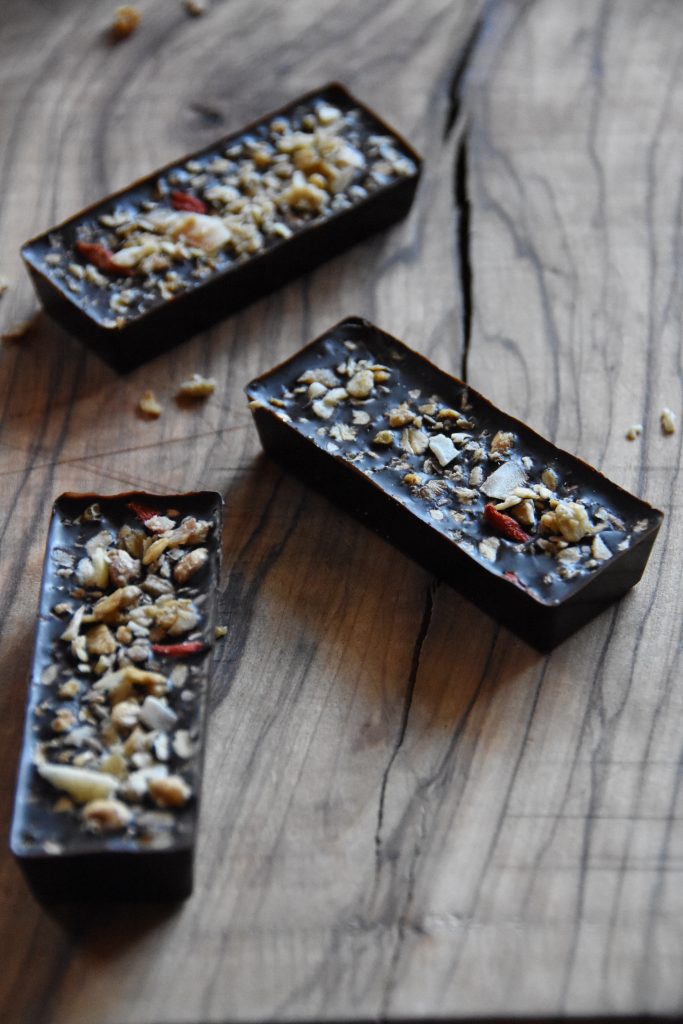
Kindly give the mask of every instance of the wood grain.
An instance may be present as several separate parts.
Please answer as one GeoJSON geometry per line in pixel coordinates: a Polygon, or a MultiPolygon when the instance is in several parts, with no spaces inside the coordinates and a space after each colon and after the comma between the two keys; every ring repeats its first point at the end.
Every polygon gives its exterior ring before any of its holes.
{"type": "Polygon", "coordinates": [[[2,345],[0,471],[3,487],[0,605],[5,672],[0,692],[0,820],[8,824],[44,540],[51,501],[60,491],[216,487],[227,497],[222,608],[229,635],[216,655],[196,892],[183,907],[46,911],[35,903],[6,851],[0,852],[0,1018],[14,1024],[197,1024],[218,1021],[667,1014],[683,1011],[680,642],[680,433],[664,438],[657,421],[663,404],[681,413],[681,6],[673,0],[562,3],[365,0],[215,1],[204,18],[189,19],[179,3],[147,0],[139,32],[115,47],[106,39],[110,2],[6,0],[0,44],[1,272],[11,283],[0,303],[0,329],[31,316],[35,307],[16,253],[22,241],[100,195],[329,79],[339,78],[404,132],[426,157],[425,176],[408,220],[123,378],[39,315],[24,339],[2,345]],[[668,512],[646,577],[631,595],[550,656],[542,657],[260,455],[241,390],[247,381],[349,312],[367,316],[471,382],[497,402],[668,512]],[[173,402],[176,383],[196,370],[218,378],[217,395],[194,411],[173,402]],[[136,399],[151,385],[166,405],[154,424],[135,417],[136,399]],[[646,429],[639,443],[625,441],[625,429],[640,420],[646,429]]]}

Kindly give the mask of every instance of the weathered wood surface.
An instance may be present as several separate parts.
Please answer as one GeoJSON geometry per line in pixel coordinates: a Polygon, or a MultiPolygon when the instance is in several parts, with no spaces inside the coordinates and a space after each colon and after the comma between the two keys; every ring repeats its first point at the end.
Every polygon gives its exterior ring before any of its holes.
{"type": "Polygon", "coordinates": [[[409,220],[123,379],[40,316],[26,338],[2,348],[2,684],[0,688],[0,818],[9,819],[44,536],[51,500],[60,491],[216,487],[227,500],[223,610],[231,633],[217,653],[196,893],[183,907],[48,914],[35,903],[6,851],[0,852],[0,1019],[9,1022],[99,1024],[428,1016],[680,1013],[683,1009],[683,862],[680,535],[680,433],[664,438],[657,422],[663,404],[681,412],[681,200],[683,7],[674,0],[605,3],[360,0],[216,1],[205,18],[189,19],[172,0],[140,2],[144,21],[135,36],[113,49],[101,35],[114,4],[6,0],[0,37],[0,270],[12,285],[0,302],[2,328],[31,315],[34,300],[16,254],[21,241],[114,187],[334,76],[344,81],[406,133],[427,157],[425,177],[409,220]],[[541,657],[299,483],[263,459],[241,395],[244,382],[350,311],[366,315],[456,372],[464,366],[474,386],[668,513],[645,579],[630,596],[548,657],[541,657]],[[177,408],[171,398],[176,382],[195,370],[215,374],[219,393],[198,411],[177,408]],[[149,385],[167,399],[163,417],[153,424],[136,418],[135,401],[149,385]],[[643,439],[629,444],[624,430],[640,420],[643,439]]]}

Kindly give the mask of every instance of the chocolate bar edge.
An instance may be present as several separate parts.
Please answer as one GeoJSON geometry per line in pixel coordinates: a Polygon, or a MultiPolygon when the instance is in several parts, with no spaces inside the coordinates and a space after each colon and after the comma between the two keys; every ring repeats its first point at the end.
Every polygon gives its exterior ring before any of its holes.
{"type": "MultiPolygon", "coordinates": [[[[41,647],[40,618],[45,596],[53,580],[50,567],[53,533],[60,505],[66,502],[156,502],[171,506],[174,502],[195,499],[211,505],[216,526],[215,551],[212,573],[217,583],[221,574],[223,496],[217,491],[204,490],[195,492],[160,493],[137,491],[103,494],[88,492],[64,492],[54,500],[49,520],[39,595],[34,641],[29,670],[24,713],[24,724],[17,771],[8,847],[36,897],[46,903],[59,901],[82,902],[181,900],[192,893],[197,827],[191,837],[175,841],[171,848],[154,850],[108,850],[104,848],[84,852],[51,854],[42,849],[26,850],[19,840],[21,808],[31,790],[32,752],[31,717],[34,704],[32,690],[34,667],[39,660],[41,647]]],[[[201,786],[207,734],[208,687],[211,680],[211,657],[217,602],[214,598],[205,605],[208,649],[204,656],[203,683],[198,714],[200,737],[197,756],[197,775],[200,785],[195,795],[196,823],[201,818],[201,786]]]]}
{"type": "Polygon", "coordinates": [[[75,214],[24,243],[20,252],[35,290],[46,312],[62,327],[79,338],[115,368],[124,373],[253,302],[403,218],[410,209],[421,174],[422,159],[404,137],[340,83],[335,81],[311,90],[204,147],[172,161],[87,206],[75,214]],[[31,249],[44,243],[51,234],[62,232],[110,204],[151,183],[180,164],[211,153],[298,106],[329,93],[336,93],[370,117],[402,146],[416,166],[416,172],[381,188],[347,210],[337,211],[239,264],[232,264],[206,281],[121,325],[105,328],[33,261],[31,249]]]}
{"type": "Polygon", "coordinates": [[[277,411],[261,404],[251,410],[264,450],[305,482],[314,484],[319,490],[433,574],[443,579],[484,611],[498,619],[541,652],[551,650],[628,591],[641,578],[664,514],[612,481],[607,476],[572,453],[558,447],[517,418],[502,411],[487,398],[363,317],[346,317],[292,355],[253,380],[244,388],[249,400],[254,398],[254,389],[283,371],[339,329],[358,328],[380,334],[393,346],[424,362],[438,377],[467,390],[477,403],[504,417],[510,428],[553,448],[559,457],[567,460],[584,473],[604,481],[611,489],[655,515],[658,521],[634,538],[631,548],[592,572],[573,593],[561,600],[546,601],[521,589],[515,583],[491,572],[433,527],[423,522],[353,465],[343,462],[320,450],[311,440],[283,421],[277,411]],[[384,514],[387,501],[392,509],[392,516],[384,514]]]}

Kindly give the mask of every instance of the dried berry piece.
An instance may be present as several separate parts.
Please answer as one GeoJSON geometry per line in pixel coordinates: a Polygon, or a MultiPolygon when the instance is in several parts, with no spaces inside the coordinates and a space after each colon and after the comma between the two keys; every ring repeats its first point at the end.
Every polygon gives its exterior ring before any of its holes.
{"type": "Polygon", "coordinates": [[[524,532],[516,521],[511,517],[497,511],[491,503],[485,504],[483,515],[486,522],[492,529],[506,538],[515,542],[525,542],[530,539],[529,535],[524,532]]]}
{"type": "Polygon", "coordinates": [[[79,240],[75,244],[75,248],[87,261],[103,271],[114,274],[130,276],[135,272],[130,268],[122,267],[113,262],[113,254],[107,247],[100,243],[91,243],[79,240]]]}
{"type": "Polygon", "coordinates": [[[203,652],[207,649],[207,645],[202,641],[186,641],[175,644],[152,644],[151,647],[153,652],[158,655],[173,657],[184,657],[203,652]]]}
{"type": "Polygon", "coordinates": [[[172,206],[177,210],[187,211],[204,214],[208,213],[208,208],[204,201],[194,195],[177,190],[171,190],[170,197],[172,206]]]}
{"type": "Polygon", "coordinates": [[[128,507],[143,523],[159,515],[158,510],[153,509],[148,506],[134,502],[129,502],[128,507]]]}

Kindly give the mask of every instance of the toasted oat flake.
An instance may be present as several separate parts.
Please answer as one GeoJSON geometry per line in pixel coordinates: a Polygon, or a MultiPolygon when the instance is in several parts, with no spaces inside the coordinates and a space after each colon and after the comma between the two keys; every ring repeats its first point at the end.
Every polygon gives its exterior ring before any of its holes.
{"type": "Polygon", "coordinates": [[[138,407],[139,411],[149,418],[158,418],[163,411],[163,408],[156,398],[154,391],[150,389],[144,392],[143,397],[139,400],[138,407]]]}

